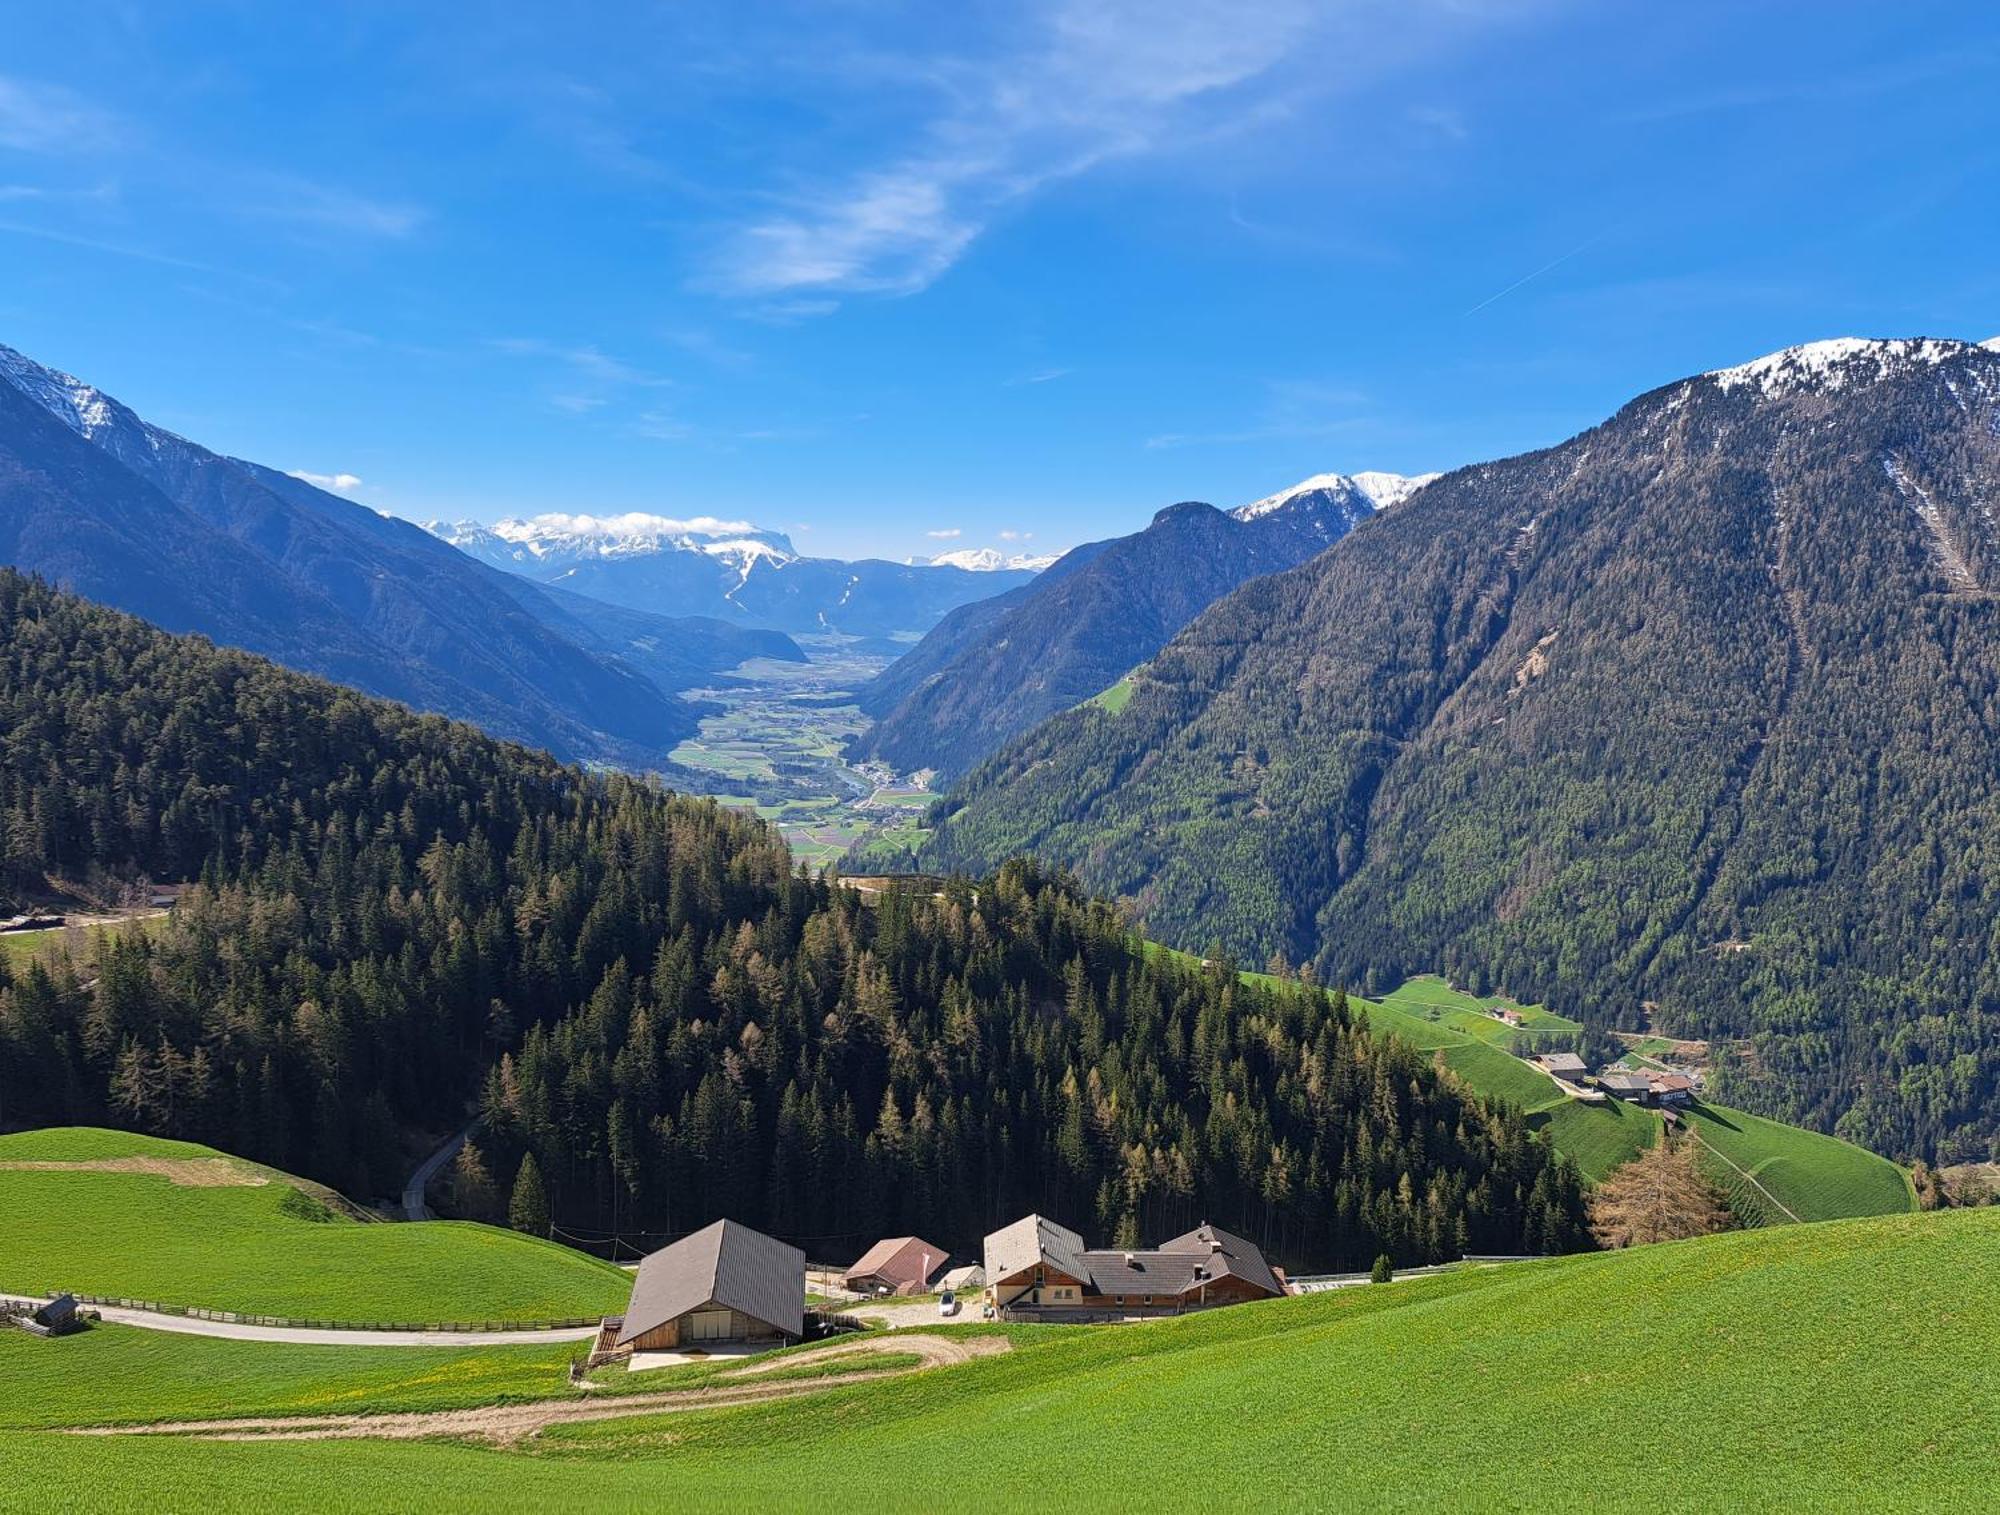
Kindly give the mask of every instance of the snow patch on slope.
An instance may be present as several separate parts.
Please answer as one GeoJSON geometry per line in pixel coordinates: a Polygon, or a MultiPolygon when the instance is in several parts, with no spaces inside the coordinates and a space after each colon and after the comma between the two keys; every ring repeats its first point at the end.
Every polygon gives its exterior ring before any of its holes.
{"type": "Polygon", "coordinates": [[[45,367],[13,349],[0,344],[0,377],[85,438],[112,423],[111,401],[101,391],[68,374],[45,367]]]}
{"type": "Polygon", "coordinates": [[[1871,339],[1844,337],[1813,342],[1781,350],[1741,365],[1712,371],[1708,374],[1725,393],[1747,385],[1768,396],[1807,390],[1836,393],[1852,384],[1868,384],[1915,367],[1936,365],[1974,349],[1974,344],[1948,339],[1871,339]]]}

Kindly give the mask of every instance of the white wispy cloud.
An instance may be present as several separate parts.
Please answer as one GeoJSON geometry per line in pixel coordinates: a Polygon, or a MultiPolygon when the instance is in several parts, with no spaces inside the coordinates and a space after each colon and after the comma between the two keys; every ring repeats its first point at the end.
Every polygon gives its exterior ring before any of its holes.
{"type": "Polygon", "coordinates": [[[952,540],[963,536],[962,528],[953,527],[927,530],[925,534],[929,538],[941,540],[952,540]]]}
{"type": "Polygon", "coordinates": [[[243,177],[237,196],[245,215],[349,235],[393,239],[409,236],[426,220],[426,212],[413,204],[374,198],[291,174],[252,173],[243,177]]]}
{"type": "Polygon", "coordinates": [[[1035,12],[1027,33],[993,64],[973,70],[947,59],[910,71],[932,88],[940,76],[967,82],[943,92],[946,104],[923,126],[912,149],[831,185],[792,195],[774,212],[751,219],[728,236],[707,282],[725,292],[763,298],[856,293],[909,294],[926,287],[955,262],[996,216],[1049,183],[1075,176],[1111,158],[1141,154],[1216,125],[1205,109],[1255,111],[1263,104],[1243,88],[1272,69],[1310,33],[1324,8],[1307,0],[1270,0],[1251,8],[1223,0],[1196,0],[1165,7],[1139,0],[1054,0],[1035,12]]]}
{"type": "Polygon", "coordinates": [[[1033,539],[1034,533],[1030,531],[1021,531],[1010,529],[1002,529],[995,534],[1000,541],[1013,542],[1023,542],[1033,539]]]}
{"type": "Polygon", "coordinates": [[[0,74],[0,147],[28,153],[73,154],[94,152],[119,145],[127,132],[117,116],[63,87],[0,74]]]}
{"type": "MultiPolygon", "coordinates": [[[[584,415],[607,406],[617,395],[629,391],[652,391],[672,387],[673,381],[608,354],[593,344],[571,345],[534,338],[510,337],[492,339],[487,345],[500,352],[541,363],[544,398],[551,407],[572,415],[584,415]]],[[[643,435],[667,437],[680,424],[659,410],[650,410],[639,417],[636,426],[643,435]]]]}
{"type": "Polygon", "coordinates": [[[348,472],[323,473],[306,470],[289,470],[289,475],[327,491],[344,494],[352,493],[362,488],[363,480],[358,476],[348,472]]]}

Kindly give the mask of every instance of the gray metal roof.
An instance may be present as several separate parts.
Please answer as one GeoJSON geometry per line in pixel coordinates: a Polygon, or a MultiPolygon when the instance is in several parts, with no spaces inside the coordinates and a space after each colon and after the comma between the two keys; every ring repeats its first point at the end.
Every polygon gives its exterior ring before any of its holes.
{"type": "Polygon", "coordinates": [[[711,1303],[731,1308],[795,1337],[803,1334],[805,1256],[803,1251],[733,1221],[721,1220],[648,1256],[640,1263],[618,1342],[622,1345],[692,1310],[711,1303]]]}
{"type": "Polygon", "coordinates": [[[1206,1223],[1166,1243],[1159,1249],[1162,1254],[1182,1254],[1207,1257],[1212,1275],[1226,1272],[1274,1295],[1283,1295],[1284,1289],[1259,1248],[1246,1240],[1206,1223]]]}
{"type": "Polygon", "coordinates": [[[1041,1262],[1083,1282],[1089,1279],[1083,1240],[1077,1233],[1038,1215],[1029,1215],[985,1237],[984,1256],[986,1280],[994,1283],[1041,1262]]]}

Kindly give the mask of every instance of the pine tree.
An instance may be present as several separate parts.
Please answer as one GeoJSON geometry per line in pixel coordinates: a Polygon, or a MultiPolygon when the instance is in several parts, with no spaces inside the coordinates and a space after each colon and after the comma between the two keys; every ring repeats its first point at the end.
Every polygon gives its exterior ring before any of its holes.
{"type": "Polygon", "coordinates": [[[508,1207],[508,1223],[513,1229],[532,1235],[549,1236],[551,1228],[550,1209],[540,1173],[533,1152],[523,1155],[512,1191],[508,1207]]]}
{"type": "Polygon", "coordinates": [[[1380,1284],[1392,1281],[1394,1276],[1392,1257],[1385,1253],[1377,1256],[1370,1273],[1370,1284],[1380,1284]]]}

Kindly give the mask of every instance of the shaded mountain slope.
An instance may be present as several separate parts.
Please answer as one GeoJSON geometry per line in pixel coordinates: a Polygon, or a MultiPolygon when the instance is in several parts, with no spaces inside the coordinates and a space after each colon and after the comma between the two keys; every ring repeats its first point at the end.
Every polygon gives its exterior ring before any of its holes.
{"type": "Polygon", "coordinates": [[[1813,346],[1659,389],[1561,447],[1453,473],[1300,569],[1254,582],[1208,610],[1144,669],[1122,711],[1073,710],[1017,741],[958,789],[927,860],[956,865],[1033,848],[1125,898],[1170,939],[1315,960],[1325,972],[1384,981],[1432,965],[1600,1020],[1751,1040],[1720,1075],[1723,1096],[1903,1155],[1979,1153],[2000,1130],[2000,965],[1991,947],[2000,894],[2000,354],[1965,343],[1840,343],[1813,346]]]}
{"type": "Polygon", "coordinates": [[[468,559],[422,531],[268,468],[221,456],[148,423],[101,391],[0,348],[0,558],[177,631],[195,631],[386,697],[474,721],[494,732],[578,757],[650,764],[695,727],[699,712],[673,693],[758,651],[756,638],[733,642],[711,626],[682,631],[671,622],[613,628],[603,616],[521,594],[511,578],[468,559]]]}
{"type": "MultiPolygon", "coordinates": [[[[1193,501],[1162,510],[1144,531],[1072,552],[1036,581],[1002,598],[954,614],[864,692],[863,707],[879,721],[851,745],[855,755],[883,759],[900,769],[963,773],[1010,737],[1104,689],[1152,654],[1202,609],[1246,580],[1295,565],[1337,540],[1378,508],[1377,496],[1344,477],[1327,475],[1231,514],[1193,501]]],[[[1371,474],[1385,482],[1382,499],[1403,499],[1412,481],[1371,474]]]]}

